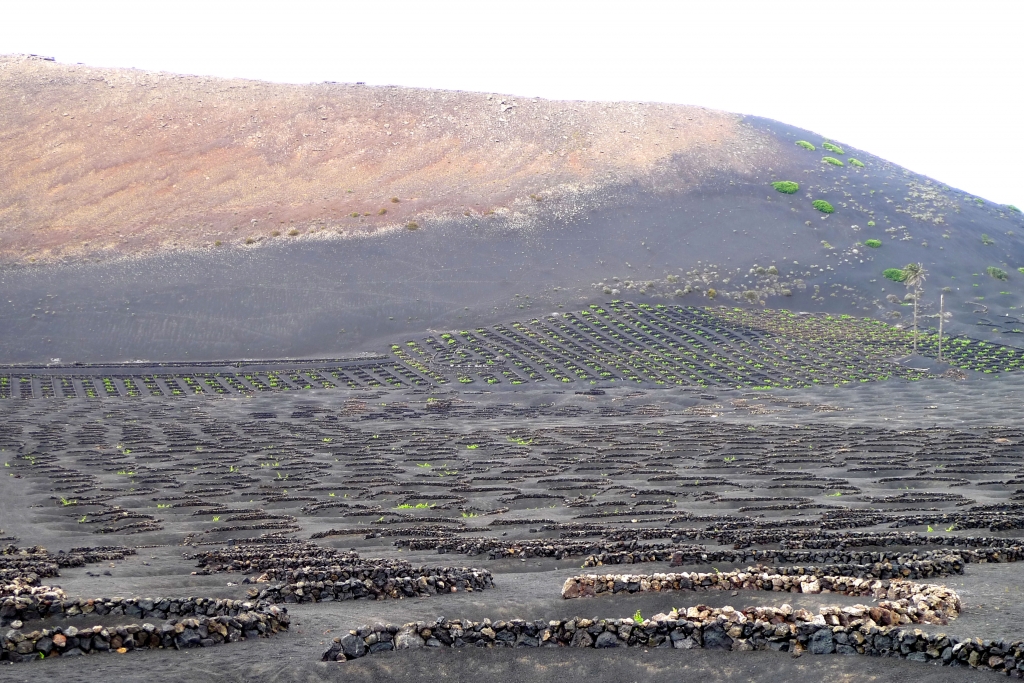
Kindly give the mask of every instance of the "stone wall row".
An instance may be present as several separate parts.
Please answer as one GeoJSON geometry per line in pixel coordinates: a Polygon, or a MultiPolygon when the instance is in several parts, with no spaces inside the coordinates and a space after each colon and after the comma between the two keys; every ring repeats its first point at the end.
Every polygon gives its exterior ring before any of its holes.
{"type": "Polygon", "coordinates": [[[702,563],[742,564],[751,562],[783,564],[815,563],[849,567],[879,565],[878,570],[897,572],[885,577],[926,578],[962,573],[964,564],[978,562],[1014,562],[1024,559],[1024,546],[1005,547],[977,550],[943,548],[913,552],[891,550],[883,551],[868,551],[841,549],[799,550],[788,549],[742,550],[708,550],[702,545],[664,544],[643,544],[634,538],[630,541],[601,541],[532,540],[511,542],[495,538],[466,539],[456,538],[410,538],[396,540],[394,545],[412,550],[436,549],[439,554],[456,553],[474,556],[486,553],[490,559],[547,557],[558,559],[585,555],[582,567],[655,562],[670,562],[672,566],[702,563]]]}
{"type": "Polygon", "coordinates": [[[130,618],[159,620],[190,617],[236,616],[245,613],[266,611],[271,601],[252,602],[239,600],[194,597],[172,598],[117,597],[103,598],[79,598],[69,599],[61,590],[43,586],[0,598],[0,628],[39,619],[56,618],[111,616],[125,616],[130,618]]]}
{"type": "Polygon", "coordinates": [[[264,612],[248,611],[229,616],[199,616],[169,621],[159,626],[147,623],[110,627],[96,626],[81,630],[74,626],[68,626],[24,632],[19,629],[13,629],[0,636],[0,661],[24,662],[56,657],[66,657],[111,652],[125,653],[133,650],[152,649],[182,649],[196,647],[207,647],[270,635],[288,629],[289,618],[284,608],[270,607],[264,612]]]}
{"type": "Polygon", "coordinates": [[[316,579],[311,578],[293,583],[268,586],[262,589],[250,589],[250,595],[262,602],[275,603],[301,603],[335,601],[358,599],[397,599],[426,596],[464,591],[470,592],[494,587],[491,572],[484,570],[466,570],[430,575],[395,577],[383,577],[379,579],[350,579],[346,580],[316,579]]]}
{"type": "MultiPolygon", "coordinates": [[[[886,626],[916,623],[944,624],[960,615],[961,603],[958,594],[948,587],[902,580],[876,580],[847,576],[784,575],[771,573],[762,567],[751,567],[744,570],[710,573],[691,572],[675,573],[658,573],[650,575],[592,574],[567,578],[562,589],[562,598],[571,599],[607,594],[670,591],[753,590],[810,594],[837,594],[873,598],[880,603],[874,607],[859,605],[840,609],[844,625],[852,618],[886,626]]],[[[799,609],[793,619],[807,621],[814,619],[809,612],[799,609]]],[[[827,607],[821,613],[829,624],[833,608],[827,607]]],[[[692,608],[686,612],[688,617],[698,617],[699,610],[692,608]]]]}
{"type": "MultiPolygon", "coordinates": [[[[898,657],[915,661],[985,668],[1016,677],[1024,677],[1024,643],[967,639],[892,626],[871,625],[861,619],[848,619],[848,623],[826,624],[824,615],[818,615],[810,621],[793,621],[794,610],[787,615],[783,608],[752,608],[743,612],[729,608],[700,610],[695,618],[683,614],[656,615],[649,620],[580,618],[557,620],[462,621],[441,619],[433,623],[417,622],[400,626],[379,624],[362,627],[334,640],[322,656],[323,661],[345,661],[377,653],[396,650],[449,647],[557,647],[610,648],[628,647],[731,650],[771,650],[799,654],[855,654],[898,657]]],[[[841,610],[834,608],[836,621],[840,621],[841,610]]]]}

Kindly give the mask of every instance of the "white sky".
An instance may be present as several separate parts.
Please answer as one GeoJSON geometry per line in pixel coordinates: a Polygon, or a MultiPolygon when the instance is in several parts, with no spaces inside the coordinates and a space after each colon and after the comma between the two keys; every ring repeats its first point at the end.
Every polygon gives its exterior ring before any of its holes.
{"type": "Polygon", "coordinates": [[[142,0],[7,0],[0,17],[0,53],[26,52],[56,57],[58,61],[298,83],[330,80],[484,91],[560,99],[635,100],[694,104],[779,119],[862,149],[988,199],[1024,207],[1024,160],[1020,155],[1024,118],[1024,0],[862,0],[652,1],[498,0],[358,0],[269,2],[224,0],[149,2],[142,0]]]}

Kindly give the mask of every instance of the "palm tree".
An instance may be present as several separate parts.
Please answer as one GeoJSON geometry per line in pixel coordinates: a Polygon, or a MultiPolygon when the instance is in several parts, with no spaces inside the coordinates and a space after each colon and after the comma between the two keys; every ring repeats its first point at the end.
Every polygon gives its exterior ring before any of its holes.
{"type": "Polygon", "coordinates": [[[905,276],[903,281],[907,288],[913,290],[913,301],[914,305],[913,322],[914,333],[913,342],[913,354],[917,355],[918,339],[918,301],[923,291],[921,287],[926,278],[927,273],[922,263],[911,263],[904,266],[903,271],[905,276]]]}

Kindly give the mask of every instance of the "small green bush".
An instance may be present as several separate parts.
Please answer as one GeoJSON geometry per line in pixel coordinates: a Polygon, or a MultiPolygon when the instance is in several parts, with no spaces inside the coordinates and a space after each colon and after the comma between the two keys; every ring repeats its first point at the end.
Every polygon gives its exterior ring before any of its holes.
{"type": "Polygon", "coordinates": [[[799,184],[792,181],[778,181],[771,184],[779,192],[787,194],[795,194],[799,189],[799,184]]]}
{"type": "Polygon", "coordinates": [[[419,224],[413,221],[410,221],[410,222],[405,225],[407,226],[405,226],[407,230],[418,230],[419,228],[419,224]]]}
{"type": "Polygon", "coordinates": [[[883,271],[883,275],[885,278],[895,282],[904,282],[907,276],[903,270],[898,268],[888,268],[883,271]]]}
{"type": "Polygon", "coordinates": [[[795,144],[807,150],[813,151],[817,150],[815,146],[807,141],[799,140],[795,144]]]}
{"type": "Polygon", "coordinates": [[[984,245],[989,246],[994,244],[996,242],[988,235],[983,233],[981,236],[981,240],[984,245]]]}
{"type": "Polygon", "coordinates": [[[845,154],[844,150],[840,147],[831,143],[827,142],[823,142],[822,147],[827,150],[841,155],[845,154]]]}
{"type": "Polygon", "coordinates": [[[878,248],[882,246],[882,242],[880,240],[871,238],[873,239],[868,239],[864,241],[864,245],[873,248],[878,248]]]}
{"type": "Polygon", "coordinates": [[[841,167],[845,165],[843,162],[833,157],[826,156],[822,158],[822,162],[841,167]]]}
{"type": "Polygon", "coordinates": [[[824,213],[829,214],[834,213],[834,207],[827,201],[818,199],[812,202],[812,206],[816,209],[824,213]]]}
{"type": "Polygon", "coordinates": [[[870,220],[866,223],[869,227],[873,227],[876,225],[875,222],[876,221],[870,220]]]}
{"type": "Polygon", "coordinates": [[[1017,207],[1014,205],[1007,205],[1007,208],[1011,211],[1017,213],[1021,213],[1021,209],[1017,207]]]}
{"type": "Polygon", "coordinates": [[[993,266],[991,266],[986,269],[987,274],[996,279],[1004,281],[1008,279],[1007,273],[1003,270],[993,266]]]}
{"type": "Polygon", "coordinates": [[[850,157],[849,161],[852,166],[863,168],[865,165],[864,163],[856,159],[850,157]]]}

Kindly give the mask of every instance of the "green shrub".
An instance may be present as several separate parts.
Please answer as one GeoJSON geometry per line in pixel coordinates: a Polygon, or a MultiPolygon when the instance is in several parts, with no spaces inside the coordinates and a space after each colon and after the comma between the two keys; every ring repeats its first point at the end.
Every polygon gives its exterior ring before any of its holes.
{"type": "Polygon", "coordinates": [[[778,181],[771,184],[779,192],[787,194],[795,194],[799,189],[799,184],[792,181],[778,181]]]}
{"type": "Polygon", "coordinates": [[[411,221],[405,225],[406,229],[411,230],[418,230],[419,228],[419,224],[413,221],[411,221]]]}
{"type": "Polygon", "coordinates": [[[903,282],[907,276],[903,270],[898,268],[889,268],[883,271],[883,276],[888,279],[895,282],[903,282]]]}
{"type": "Polygon", "coordinates": [[[992,245],[996,242],[986,234],[983,233],[981,236],[981,240],[984,245],[988,246],[992,245]]]}
{"type": "Polygon", "coordinates": [[[991,266],[986,269],[987,274],[996,279],[1004,281],[1008,279],[1007,273],[1003,270],[993,266],[991,266]]]}
{"type": "Polygon", "coordinates": [[[1021,273],[1024,274],[1024,267],[1020,267],[1016,270],[1021,273]]]}
{"type": "Polygon", "coordinates": [[[834,213],[834,207],[828,202],[824,200],[819,199],[812,202],[812,206],[816,209],[824,213],[829,214],[834,213]]]}
{"type": "Polygon", "coordinates": [[[813,151],[817,150],[815,146],[807,141],[799,140],[795,144],[807,150],[813,151]]]}
{"type": "Polygon", "coordinates": [[[1017,213],[1021,213],[1021,209],[1020,209],[1014,205],[1007,205],[1007,208],[1011,211],[1017,213]]]}
{"type": "Polygon", "coordinates": [[[864,163],[856,159],[850,157],[849,161],[852,166],[863,168],[865,165],[864,163]]]}
{"type": "Polygon", "coordinates": [[[842,155],[845,154],[844,150],[840,147],[831,143],[827,142],[823,142],[822,145],[823,149],[842,155]]]}
{"type": "Polygon", "coordinates": [[[866,223],[869,227],[873,227],[876,225],[875,222],[876,221],[870,220],[866,223]]]}
{"type": "Polygon", "coordinates": [[[844,166],[845,164],[841,161],[833,157],[826,156],[822,158],[822,162],[830,164],[836,166],[844,166]]]}
{"type": "Polygon", "coordinates": [[[882,242],[880,240],[871,238],[873,239],[868,239],[864,241],[864,245],[873,248],[878,248],[882,246],[882,242]]]}

